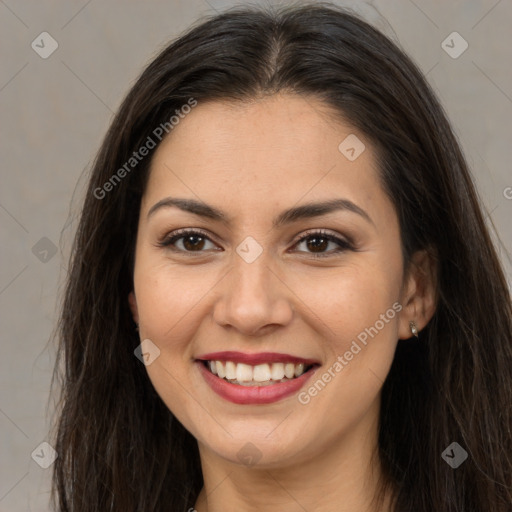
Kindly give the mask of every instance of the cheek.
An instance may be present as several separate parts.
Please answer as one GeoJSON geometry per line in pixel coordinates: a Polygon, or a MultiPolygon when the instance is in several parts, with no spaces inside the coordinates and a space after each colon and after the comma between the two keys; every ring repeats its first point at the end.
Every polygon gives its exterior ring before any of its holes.
{"type": "Polygon", "coordinates": [[[215,281],[200,271],[196,267],[184,268],[164,262],[153,265],[149,264],[140,267],[136,273],[135,281],[138,311],[145,330],[144,335],[148,337],[152,336],[161,342],[172,344],[184,339],[184,331],[194,325],[203,296],[211,289],[215,281]]]}
{"type": "Polygon", "coordinates": [[[398,285],[387,272],[366,271],[340,272],[329,279],[329,287],[313,286],[313,280],[302,280],[303,292],[297,294],[307,298],[307,303],[311,310],[318,312],[318,322],[313,328],[323,334],[321,338],[326,358],[325,363],[299,397],[300,402],[314,419],[311,423],[319,427],[330,443],[329,433],[334,436],[341,430],[347,431],[361,419],[375,403],[392,363],[398,337],[398,316],[401,306],[398,302],[398,285]]]}
{"type": "MultiPolygon", "coordinates": [[[[314,410],[319,422],[334,432],[342,425],[347,428],[362,417],[377,397],[392,363],[398,337],[398,316],[401,306],[397,301],[399,295],[400,277],[397,265],[391,266],[366,264],[358,266],[340,268],[332,271],[327,278],[319,280],[307,275],[296,281],[297,294],[318,317],[311,329],[322,334],[320,338],[326,356],[324,365],[300,398],[302,403],[314,410]]],[[[307,318],[314,319],[310,313],[307,318]]]]}
{"type": "Polygon", "coordinates": [[[325,340],[329,340],[326,347],[332,358],[350,349],[351,342],[359,337],[363,342],[368,330],[375,334],[373,327],[377,327],[379,339],[387,339],[394,343],[397,338],[397,313],[392,307],[399,297],[399,277],[393,268],[378,267],[368,264],[361,264],[330,269],[311,269],[290,280],[290,286],[299,298],[302,305],[302,319],[311,322],[314,330],[321,334],[325,340]]]}
{"type": "Polygon", "coordinates": [[[190,415],[190,404],[186,404],[188,382],[192,359],[192,341],[197,334],[200,320],[201,300],[207,289],[203,280],[186,275],[183,271],[166,263],[156,262],[153,266],[149,261],[147,265],[140,265],[136,272],[135,279],[138,313],[139,311],[141,339],[150,339],[160,350],[160,354],[146,369],[153,386],[168,408],[185,423],[190,415]]]}

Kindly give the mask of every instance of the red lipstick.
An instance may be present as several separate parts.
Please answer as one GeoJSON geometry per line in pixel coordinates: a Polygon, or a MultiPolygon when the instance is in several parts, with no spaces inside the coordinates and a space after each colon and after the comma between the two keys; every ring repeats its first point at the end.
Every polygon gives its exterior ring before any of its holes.
{"type": "Polygon", "coordinates": [[[236,351],[224,351],[220,352],[209,353],[198,356],[196,359],[204,361],[232,361],[236,363],[244,363],[254,366],[259,364],[279,362],[284,363],[292,363],[297,364],[301,363],[308,365],[320,364],[319,361],[311,359],[306,359],[288,354],[268,352],[249,354],[236,351]]]}

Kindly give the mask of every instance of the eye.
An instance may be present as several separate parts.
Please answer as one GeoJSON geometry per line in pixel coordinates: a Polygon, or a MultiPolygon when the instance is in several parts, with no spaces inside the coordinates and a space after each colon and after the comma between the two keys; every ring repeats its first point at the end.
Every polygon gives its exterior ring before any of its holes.
{"type": "MultiPolygon", "coordinates": [[[[294,245],[294,247],[299,245],[305,243],[307,248],[314,252],[309,253],[314,257],[328,257],[347,250],[354,250],[353,244],[347,240],[341,238],[328,232],[321,230],[306,232],[294,245]],[[331,243],[337,245],[339,248],[326,252],[322,251],[331,243]]],[[[205,244],[209,243],[213,244],[207,234],[199,230],[183,229],[174,232],[167,236],[157,244],[161,247],[168,247],[177,252],[192,253],[202,253],[205,248],[205,244]],[[178,247],[177,242],[181,242],[182,247],[178,247]]],[[[302,253],[307,251],[298,251],[302,253]]]]}
{"type": "MultiPolygon", "coordinates": [[[[307,248],[308,248],[314,251],[310,254],[314,257],[328,257],[334,254],[346,251],[347,250],[354,250],[354,246],[348,241],[330,233],[322,230],[316,230],[318,231],[309,232],[302,236],[295,245],[297,246],[305,242],[307,248]],[[321,252],[328,247],[329,243],[338,244],[338,248],[329,252],[321,252]]],[[[298,252],[304,252],[303,250],[298,252]]]]}
{"type": "Polygon", "coordinates": [[[178,252],[184,252],[188,253],[195,252],[202,253],[206,242],[207,241],[212,243],[209,237],[201,231],[197,230],[183,229],[172,233],[157,244],[162,247],[169,247],[178,252]],[[183,240],[181,245],[185,248],[178,248],[175,246],[176,242],[183,240]]]}

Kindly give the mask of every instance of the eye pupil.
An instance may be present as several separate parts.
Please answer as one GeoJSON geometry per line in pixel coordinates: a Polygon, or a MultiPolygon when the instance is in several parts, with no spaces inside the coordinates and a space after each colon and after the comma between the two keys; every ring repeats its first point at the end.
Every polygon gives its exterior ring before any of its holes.
{"type": "Polygon", "coordinates": [[[188,250],[198,249],[200,250],[203,248],[204,244],[204,237],[197,235],[192,234],[187,236],[183,237],[183,241],[184,247],[188,250]],[[191,240],[196,240],[195,244],[193,241],[191,245],[189,245],[189,244],[191,240]],[[200,240],[199,244],[202,242],[202,246],[197,244],[197,240],[200,240]]]}
{"type": "Polygon", "coordinates": [[[307,244],[309,249],[314,248],[313,252],[317,252],[318,249],[323,250],[321,249],[326,249],[327,246],[329,241],[324,237],[312,236],[313,237],[309,237],[307,244]],[[319,244],[319,241],[323,241],[321,242],[319,244]]]}

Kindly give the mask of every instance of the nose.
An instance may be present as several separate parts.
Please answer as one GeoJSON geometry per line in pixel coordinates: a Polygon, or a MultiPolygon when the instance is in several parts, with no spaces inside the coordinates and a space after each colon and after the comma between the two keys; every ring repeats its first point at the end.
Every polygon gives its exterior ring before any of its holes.
{"type": "Polygon", "coordinates": [[[213,316],[215,322],[222,327],[231,327],[243,334],[249,336],[260,336],[269,332],[267,331],[289,324],[293,316],[293,307],[291,301],[293,294],[276,271],[269,266],[269,262],[264,253],[254,261],[249,264],[236,254],[232,269],[220,283],[220,294],[215,304],[213,316]]]}

